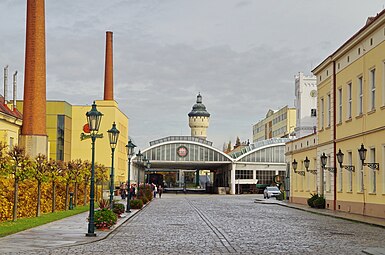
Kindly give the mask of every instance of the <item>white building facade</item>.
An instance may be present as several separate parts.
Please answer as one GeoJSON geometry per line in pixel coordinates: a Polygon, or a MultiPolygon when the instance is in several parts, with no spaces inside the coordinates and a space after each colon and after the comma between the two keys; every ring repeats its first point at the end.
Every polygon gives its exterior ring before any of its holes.
{"type": "Polygon", "coordinates": [[[317,123],[317,111],[316,113],[317,106],[317,93],[316,76],[311,75],[309,76],[304,75],[301,71],[299,74],[295,76],[295,100],[294,104],[296,109],[296,123],[295,134],[297,138],[301,137],[306,136],[315,132],[317,123]]]}

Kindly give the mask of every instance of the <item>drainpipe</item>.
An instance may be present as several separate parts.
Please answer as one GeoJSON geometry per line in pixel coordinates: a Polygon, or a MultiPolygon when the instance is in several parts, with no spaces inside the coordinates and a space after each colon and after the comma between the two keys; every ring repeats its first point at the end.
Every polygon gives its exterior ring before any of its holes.
{"type": "Polygon", "coordinates": [[[333,155],[334,161],[333,165],[334,169],[334,193],[333,210],[336,210],[337,192],[337,173],[336,154],[336,84],[336,64],[334,60],[333,62],[333,155]]]}

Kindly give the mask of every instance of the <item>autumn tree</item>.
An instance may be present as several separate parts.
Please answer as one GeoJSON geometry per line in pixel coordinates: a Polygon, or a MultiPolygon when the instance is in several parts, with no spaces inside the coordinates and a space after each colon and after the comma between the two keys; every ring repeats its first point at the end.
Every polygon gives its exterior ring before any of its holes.
{"type": "Polygon", "coordinates": [[[79,159],[75,159],[77,160],[73,160],[68,163],[68,169],[72,172],[73,176],[74,186],[74,201],[73,203],[76,208],[77,203],[78,191],[78,184],[81,180],[82,174],[82,161],[79,159]]]}
{"type": "Polygon", "coordinates": [[[56,184],[59,179],[60,181],[61,175],[61,174],[65,166],[63,161],[57,161],[53,159],[50,159],[49,163],[48,161],[49,175],[48,173],[50,182],[51,180],[52,187],[51,191],[52,199],[52,204],[51,211],[54,212],[55,212],[56,206],[56,184]]]}
{"type": "Polygon", "coordinates": [[[32,176],[37,182],[37,199],[36,216],[39,217],[41,212],[41,189],[42,183],[48,181],[49,168],[47,158],[45,155],[39,153],[35,158],[34,161],[34,167],[33,167],[31,172],[32,176]]]}
{"type": "Polygon", "coordinates": [[[65,181],[65,210],[68,210],[69,192],[70,185],[73,181],[74,179],[74,175],[71,169],[69,169],[68,164],[69,163],[63,162],[62,166],[62,170],[60,174],[61,178],[65,181]]]}
{"type": "Polygon", "coordinates": [[[32,167],[32,162],[25,153],[25,149],[19,146],[15,146],[7,153],[10,158],[9,163],[6,168],[7,168],[9,172],[14,178],[14,185],[13,204],[14,202],[13,211],[13,221],[17,221],[17,216],[18,194],[18,186],[20,181],[27,179],[30,175],[32,167]]]}
{"type": "Polygon", "coordinates": [[[87,190],[91,175],[91,163],[88,161],[84,161],[82,167],[82,173],[84,184],[84,198],[83,205],[85,206],[87,203],[87,190]]]}

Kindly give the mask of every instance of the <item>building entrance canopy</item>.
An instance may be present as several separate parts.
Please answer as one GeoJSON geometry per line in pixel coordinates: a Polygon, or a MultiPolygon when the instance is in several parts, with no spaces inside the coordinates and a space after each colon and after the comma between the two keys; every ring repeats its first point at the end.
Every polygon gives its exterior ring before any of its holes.
{"type": "Polygon", "coordinates": [[[149,172],[158,172],[178,170],[196,170],[198,175],[200,170],[209,170],[213,181],[214,189],[217,187],[227,187],[226,191],[235,194],[235,184],[255,187],[259,180],[264,180],[265,184],[270,184],[272,177],[276,175],[281,175],[284,177],[286,169],[286,164],[284,160],[284,148],[286,140],[273,139],[251,145],[240,152],[236,155],[228,155],[221,151],[213,147],[211,142],[197,137],[185,136],[171,136],[150,142],[150,147],[142,151],[143,157],[151,161],[151,169],[144,169],[143,163],[138,163],[135,155],[132,160],[134,174],[141,176],[140,180],[144,180],[144,171],[149,172]]]}

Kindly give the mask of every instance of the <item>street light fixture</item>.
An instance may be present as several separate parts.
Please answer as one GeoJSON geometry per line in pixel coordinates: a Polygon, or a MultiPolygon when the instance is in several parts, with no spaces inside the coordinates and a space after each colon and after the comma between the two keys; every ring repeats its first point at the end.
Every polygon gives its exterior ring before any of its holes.
{"type": "Polygon", "coordinates": [[[136,194],[138,198],[139,192],[140,177],[140,167],[139,167],[142,161],[143,154],[142,154],[140,150],[139,150],[137,154],[136,153],[137,159],[137,172],[138,176],[136,177],[138,177],[137,188],[137,192],[138,194],[136,194]]]}
{"type": "Polygon", "coordinates": [[[367,166],[373,170],[379,170],[379,163],[364,163],[364,162],[366,158],[366,154],[367,150],[362,143],[360,149],[358,149],[359,155],[362,162],[362,166],[367,166]]]}
{"type": "Polygon", "coordinates": [[[306,155],[305,161],[304,159],[304,164],[306,171],[307,172],[311,172],[309,173],[316,174],[317,172],[317,170],[309,170],[310,162],[310,161],[306,155]]]}
{"type": "Polygon", "coordinates": [[[97,236],[94,232],[95,228],[94,221],[94,213],[95,179],[95,144],[96,138],[102,138],[103,136],[102,134],[98,134],[98,132],[103,114],[101,112],[97,111],[95,101],[92,105],[91,111],[87,112],[86,114],[88,125],[90,131],[90,135],[81,135],[81,139],[91,138],[92,144],[92,156],[91,173],[90,196],[90,207],[89,216],[88,231],[85,235],[89,237],[97,236]]]}
{"type": "Polygon", "coordinates": [[[133,142],[132,144],[131,138],[128,142],[128,143],[126,146],[128,161],[128,177],[127,186],[128,194],[127,201],[126,212],[128,213],[132,212],[130,210],[130,202],[131,198],[130,185],[130,171],[131,159],[134,154],[134,149],[136,146],[133,142]]]}
{"type": "Polygon", "coordinates": [[[343,154],[340,148],[337,154],[336,153],[337,159],[338,163],[339,161],[340,167],[341,168],[343,168],[349,171],[350,171],[354,172],[355,170],[355,166],[351,165],[343,165],[343,161],[344,153],[343,154]]]}
{"type": "Polygon", "coordinates": [[[151,167],[151,163],[149,159],[148,159],[146,163],[147,177],[147,183],[150,184],[150,179],[149,170],[151,167]]]}
{"type": "Polygon", "coordinates": [[[331,172],[335,172],[336,169],[333,167],[326,167],[327,162],[327,158],[328,158],[325,154],[324,152],[320,157],[321,161],[321,166],[322,168],[331,172]]]}
{"type": "Polygon", "coordinates": [[[110,145],[112,153],[111,155],[112,159],[110,177],[110,208],[111,210],[113,209],[113,205],[114,187],[114,153],[116,148],[119,135],[120,131],[116,128],[116,125],[114,121],[111,129],[107,131],[108,133],[110,145]]]}
{"type": "Polygon", "coordinates": [[[294,172],[300,175],[305,176],[305,171],[301,170],[297,170],[298,164],[298,163],[294,158],[294,162],[293,160],[292,165],[294,172]]]}

